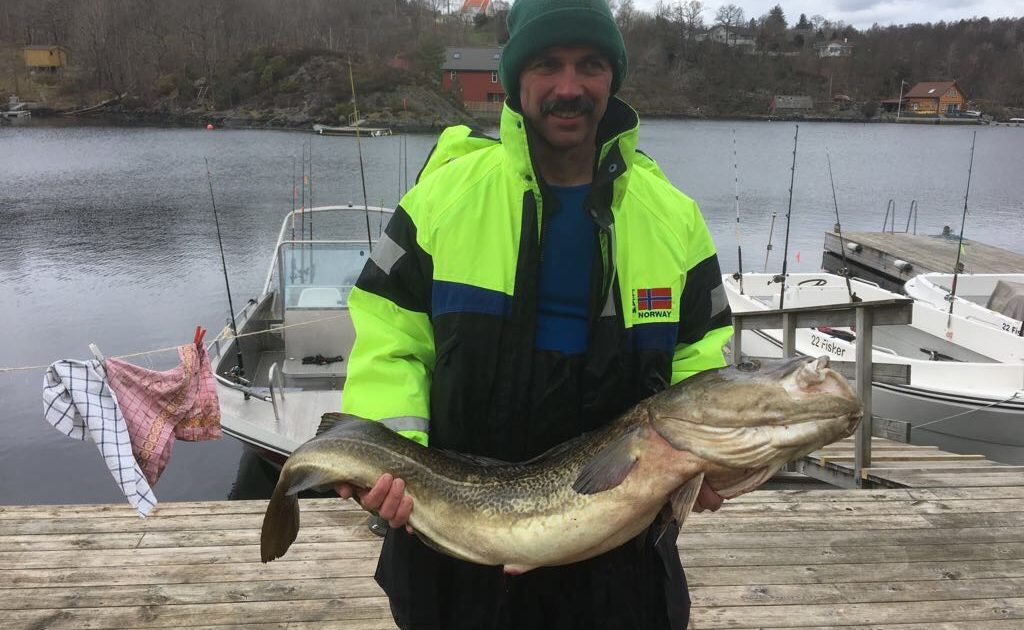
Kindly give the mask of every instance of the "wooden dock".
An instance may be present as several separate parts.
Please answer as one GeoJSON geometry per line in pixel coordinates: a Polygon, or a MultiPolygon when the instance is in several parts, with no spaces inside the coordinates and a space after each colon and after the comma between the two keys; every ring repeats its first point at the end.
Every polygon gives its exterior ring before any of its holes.
{"type": "MultiPolygon", "coordinates": [[[[727,502],[717,514],[694,514],[677,541],[692,591],[692,629],[811,628],[860,628],[904,630],[1004,630],[1024,628],[1024,472],[1016,468],[921,447],[878,441],[873,448],[873,467],[863,474],[897,489],[757,491],[727,502]]],[[[381,542],[365,528],[366,514],[340,499],[302,500],[302,529],[286,557],[266,565],[259,563],[258,538],[266,501],[162,503],[150,518],[141,521],[128,506],[0,506],[0,626],[7,628],[335,628],[367,630],[394,629],[386,599],[372,579],[381,542]]],[[[846,467],[853,446],[843,443],[810,457],[823,467],[846,467]]]]}
{"type": "MultiPolygon", "coordinates": [[[[854,275],[877,283],[884,288],[899,292],[906,281],[919,274],[933,272],[952,273],[957,259],[958,239],[934,235],[918,235],[903,233],[873,232],[844,232],[842,241],[846,246],[847,265],[854,275]]],[[[965,254],[961,259],[966,273],[1024,273],[1024,255],[964,238],[965,254]]],[[[838,272],[843,266],[839,236],[834,232],[826,232],[822,265],[826,271],[838,272]]]]}

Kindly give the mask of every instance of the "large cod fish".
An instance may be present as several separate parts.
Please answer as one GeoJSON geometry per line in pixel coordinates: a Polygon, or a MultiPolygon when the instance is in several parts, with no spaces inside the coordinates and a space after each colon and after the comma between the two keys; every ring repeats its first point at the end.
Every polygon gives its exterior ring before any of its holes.
{"type": "Polygon", "coordinates": [[[509,575],[539,567],[567,564],[593,557],[627,542],[651,525],[667,503],[671,508],[670,519],[683,524],[705,479],[723,497],[732,498],[755,489],[790,461],[853,433],[863,409],[844,377],[828,368],[828,357],[745,363],[700,373],[645,400],[602,429],[574,438],[527,462],[516,464],[473,458],[421,446],[372,421],[347,416],[329,430],[300,446],[287,460],[266,511],[261,534],[261,556],[264,563],[283,556],[298,534],[299,522],[298,491],[329,487],[341,482],[370,488],[384,471],[403,479],[414,506],[409,522],[423,542],[450,556],[485,565],[502,565],[509,575]]]}

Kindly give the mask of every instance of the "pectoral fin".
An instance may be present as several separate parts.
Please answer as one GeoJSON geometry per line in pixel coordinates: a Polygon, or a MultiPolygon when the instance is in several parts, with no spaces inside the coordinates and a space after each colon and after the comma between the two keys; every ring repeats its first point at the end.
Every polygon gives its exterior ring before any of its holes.
{"type": "Polygon", "coordinates": [[[672,519],[664,524],[656,542],[658,543],[667,530],[670,522],[674,522],[681,528],[692,509],[698,495],[704,479],[704,473],[701,472],[673,492],[669,499],[671,507],[672,519]]]}
{"type": "Polygon", "coordinates": [[[627,432],[606,446],[593,457],[588,463],[584,465],[573,485],[573,489],[578,493],[587,495],[602,492],[618,486],[626,478],[638,461],[634,449],[637,430],[635,429],[627,432]]]}

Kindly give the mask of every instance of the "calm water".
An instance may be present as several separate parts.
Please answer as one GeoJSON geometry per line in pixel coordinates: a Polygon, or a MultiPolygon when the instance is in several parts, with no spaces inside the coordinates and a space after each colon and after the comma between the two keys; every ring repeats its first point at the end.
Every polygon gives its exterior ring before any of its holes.
{"type": "MultiPolygon", "coordinates": [[[[316,204],[362,202],[355,140],[292,132],[92,127],[19,126],[0,130],[0,368],[44,365],[61,358],[87,358],[90,341],[109,356],[186,343],[198,323],[215,332],[224,325],[227,307],[203,160],[210,160],[235,305],[258,294],[282,215],[291,208],[292,165],[306,142],[313,145],[316,204]]],[[[801,124],[790,240],[790,270],[811,271],[820,267],[822,235],[835,222],[824,152],[830,150],[843,226],[849,230],[879,230],[888,199],[896,199],[901,228],[912,198],[920,203],[919,232],[936,233],[946,224],[959,226],[973,129],[885,125],[801,124]]],[[[745,270],[762,270],[772,211],[778,213],[770,269],[780,268],[794,129],[793,124],[653,121],[641,127],[641,148],[658,160],[671,180],[700,203],[720,249],[723,269],[736,269],[732,129],[736,129],[745,270]]],[[[41,416],[42,369],[0,374],[0,503],[118,502],[122,500],[92,443],[73,441],[57,433],[41,416]]],[[[966,236],[1024,253],[1024,129],[979,128],[966,236]]],[[[258,496],[266,485],[262,474],[235,440],[228,438],[215,443],[175,443],[172,461],[154,490],[161,501],[258,496]]],[[[404,182],[398,136],[363,141],[369,203],[394,205],[404,182]]],[[[431,136],[407,137],[408,177],[413,178],[435,139],[431,136]]],[[[166,354],[137,359],[140,364],[160,370],[170,367],[176,357],[166,354]]]]}

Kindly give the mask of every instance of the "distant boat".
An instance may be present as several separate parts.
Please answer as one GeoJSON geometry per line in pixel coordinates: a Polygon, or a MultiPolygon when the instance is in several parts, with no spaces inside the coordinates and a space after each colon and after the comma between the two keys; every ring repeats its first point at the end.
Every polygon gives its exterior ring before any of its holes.
{"type": "MultiPolygon", "coordinates": [[[[873,337],[873,362],[911,365],[910,384],[872,383],[873,414],[912,424],[911,443],[938,445],[953,451],[984,454],[992,460],[1024,465],[1024,338],[1013,336],[959,313],[949,318],[946,310],[920,300],[914,300],[911,324],[875,327],[873,337]]],[[[829,305],[849,302],[845,277],[826,273],[800,273],[787,275],[785,305],[791,308],[829,305]]],[[[795,343],[797,353],[813,356],[826,355],[838,361],[854,361],[858,336],[856,329],[822,327],[797,329],[795,343]]],[[[780,288],[772,274],[744,274],[743,294],[732,275],[722,277],[733,313],[778,309],[780,288]]],[[[782,330],[743,330],[742,351],[749,356],[774,357],[781,356],[782,330]]],[[[864,301],[895,299],[902,296],[861,280],[851,279],[853,292],[864,301]]]]}
{"type": "Polygon", "coordinates": [[[358,135],[368,137],[374,137],[389,136],[393,133],[390,128],[382,127],[365,127],[357,125],[353,126],[330,126],[319,124],[314,124],[312,128],[314,132],[321,135],[336,136],[354,136],[358,135]]]}
{"type": "Polygon", "coordinates": [[[905,284],[905,292],[914,299],[923,301],[942,310],[948,310],[952,300],[954,315],[970,319],[992,328],[994,332],[1020,336],[1024,318],[1024,274],[958,274],[956,297],[951,296],[953,273],[928,273],[916,276],[905,284]]]}

